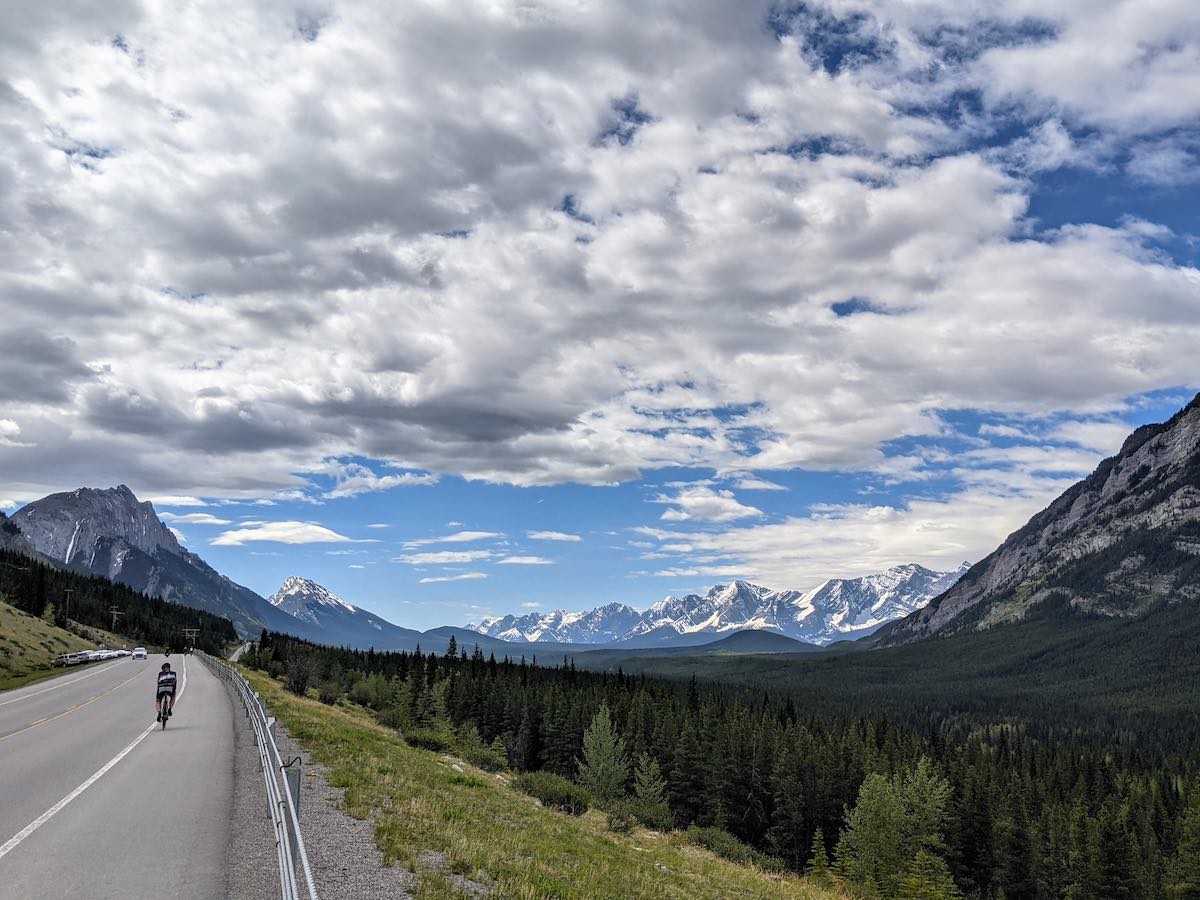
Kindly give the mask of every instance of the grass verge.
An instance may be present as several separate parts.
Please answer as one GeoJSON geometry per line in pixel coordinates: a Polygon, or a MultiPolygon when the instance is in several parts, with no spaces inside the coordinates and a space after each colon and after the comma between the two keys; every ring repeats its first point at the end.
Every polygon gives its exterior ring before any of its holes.
{"type": "Polygon", "coordinates": [[[4,602],[0,602],[0,690],[21,686],[55,674],[57,670],[51,669],[51,662],[58,654],[85,649],[96,645],[77,635],[27,614],[4,602]]]}
{"type": "Polygon", "coordinates": [[[594,810],[578,818],[544,808],[535,800],[513,790],[507,774],[489,774],[454,757],[408,747],[395,732],[377,725],[365,710],[348,706],[333,707],[284,692],[280,684],[262,673],[243,670],[291,734],[315,760],[331,769],[331,784],[345,791],[345,807],[352,816],[376,820],[376,840],[387,862],[405,866],[419,878],[418,897],[462,896],[461,878],[487,885],[494,896],[520,898],[702,898],[821,898],[849,896],[832,885],[728,862],[690,843],[682,833],[664,834],[638,829],[627,835],[608,833],[604,813],[594,810]]]}

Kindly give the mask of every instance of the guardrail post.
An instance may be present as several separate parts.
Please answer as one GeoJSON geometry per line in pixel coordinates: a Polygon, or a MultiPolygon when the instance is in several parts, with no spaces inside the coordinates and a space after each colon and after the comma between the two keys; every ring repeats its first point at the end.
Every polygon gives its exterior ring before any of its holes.
{"type": "Polygon", "coordinates": [[[293,808],[298,819],[300,815],[300,790],[302,761],[298,756],[283,765],[284,774],[286,779],[293,808]]]}

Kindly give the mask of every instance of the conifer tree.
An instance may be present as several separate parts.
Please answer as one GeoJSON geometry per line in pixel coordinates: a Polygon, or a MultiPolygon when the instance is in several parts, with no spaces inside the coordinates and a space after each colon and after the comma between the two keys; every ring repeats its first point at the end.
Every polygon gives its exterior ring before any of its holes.
{"type": "Polygon", "coordinates": [[[579,762],[580,783],[589,790],[601,805],[609,804],[625,795],[625,788],[629,775],[629,762],[624,740],[618,736],[613,726],[607,704],[602,703],[583,736],[583,758],[579,762]]]}
{"type": "Polygon", "coordinates": [[[817,828],[814,833],[810,854],[811,858],[808,869],[808,874],[817,876],[825,874],[829,868],[829,862],[822,828],[817,828]]]}
{"type": "Polygon", "coordinates": [[[667,800],[667,783],[663,777],[658,762],[649,753],[644,753],[639,757],[634,776],[634,811],[637,818],[646,826],[659,829],[669,828],[671,823],[670,809],[667,800]]]}
{"type": "Polygon", "coordinates": [[[964,896],[955,883],[944,860],[925,850],[919,850],[899,879],[895,894],[896,900],[958,900],[964,896]]]}

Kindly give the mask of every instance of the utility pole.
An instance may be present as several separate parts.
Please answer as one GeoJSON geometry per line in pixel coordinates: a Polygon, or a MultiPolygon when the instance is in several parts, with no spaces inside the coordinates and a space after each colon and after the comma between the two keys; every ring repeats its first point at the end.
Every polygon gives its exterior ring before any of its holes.
{"type": "Polygon", "coordinates": [[[110,607],[108,611],[112,614],[112,626],[110,630],[114,632],[116,628],[118,619],[125,614],[115,605],[110,607]]]}
{"type": "Polygon", "coordinates": [[[200,628],[182,628],[187,642],[185,647],[190,650],[194,647],[195,640],[200,628]]]}
{"type": "Polygon", "coordinates": [[[65,600],[64,621],[69,620],[69,606],[71,595],[74,591],[74,589],[64,589],[65,596],[65,600]]]}

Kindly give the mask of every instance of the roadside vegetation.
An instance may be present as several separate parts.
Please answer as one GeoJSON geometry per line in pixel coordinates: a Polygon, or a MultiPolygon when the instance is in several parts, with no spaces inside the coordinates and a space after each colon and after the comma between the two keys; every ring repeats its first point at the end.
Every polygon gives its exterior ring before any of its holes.
{"type": "Polygon", "coordinates": [[[140,593],[123,584],[54,567],[13,552],[0,550],[0,597],[11,605],[37,619],[44,619],[61,628],[80,626],[100,631],[111,626],[110,608],[115,607],[122,613],[119,624],[121,635],[116,641],[180,650],[184,647],[183,628],[199,628],[195,647],[223,657],[225,649],[237,640],[235,629],[228,619],[140,593]]]}
{"type": "Polygon", "coordinates": [[[0,601],[0,690],[17,687],[55,673],[50,664],[57,655],[90,648],[96,645],[65,629],[21,611],[7,603],[0,601]]]}
{"type": "Polygon", "coordinates": [[[418,898],[446,898],[483,890],[498,897],[551,898],[805,898],[850,897],[833,878],[805,878],[723,859],[683,832],[664,833],[635,826],[619,831],[610,830],[608,814],[592,806],[589,794],[569,781],[549,789],[548,803],[515,787],[512,771],[491,772],[471,764],[455,740],[442,751],[409,746],[396,730],[378,724],[370,711],[344,699],[332,705],[286,691],[280,679],[249,670],[248,677],[292,735],[320,763],[331,768],[331,784],[344,790],[347,811],[355,817],[375,819],[377,841],[387,863],[405,866],[419,879],[418,898]],[[575,804],[570,811],[562,811],[558,803],[575,804]]]}
{"type": "MultiPolygon", "coordinates": [[[[444,653],[381,653],[316,646],[294,638],[265,633],[258,649],[243,660],[282,681],[292,695],[321,700],[334,712],[368,721],[364,706],[395,746],[403,740],[436,766],[441,754],[501,756],[518,776],[508,790],[520,789],[563,820],[591,821],[612,840],[651,827],[674,847],[700,846],[765,878],[798,879],[802,874],[830,871],[862,896],[894,898],[1103,897],[1151,898],[1200,895],[1200,759],[1158,750],[1151,739],[1137,754],[1114,744],[1042,740],[1011,723],[983,724],[961,738],[954,729],[924,731],[884,721],[798,713],[791,698],[731,687],[579,671],[569,661],[550,667],[462,652],[452,644],[444,653]]],[[[384,850],[398,858],[437,831],[411,836],[413,812],[392,819],[389,804],[426,802],[420,792],[376,795],[368,806],[385,810],[381,833],[403,835],[384,850]]],[[[482,821],[457,803],[444,815],[469,821],[474,839],[490,825],[507,858],[522,851],[505,832],[512,819],[496,808],[482,821]]],[[[453,857],[470,871],[506,871],[479,848],[453,857]]],[[[395,777],[392,768],[355,770],[351,752],[347,785],[395,777]]],[[[346,738],[316,735],[333,749],[346,738]]],[[[718,890],[696,888],[699,896],[722,896],[718,890]]],[[[550,888],[535,896],[573,896],[550,888]]],[[[590,894],[630,896],[615,889],[590,894]]]]}

